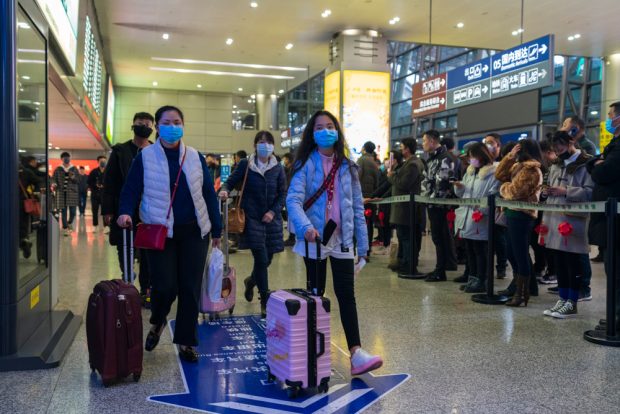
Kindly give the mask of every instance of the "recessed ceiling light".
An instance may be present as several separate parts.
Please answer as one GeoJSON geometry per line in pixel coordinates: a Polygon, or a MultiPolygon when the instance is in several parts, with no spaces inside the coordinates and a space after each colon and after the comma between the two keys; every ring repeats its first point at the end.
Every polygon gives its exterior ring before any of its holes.
{"type": "Polygon", "coordinates": [[[164,40],[168,40],[170,37],[171,36],[167,33],[163,33],[162,36],[162,37],[164,40]]]}
{"type": "Polygon", "coordinates": [[[197,84],[197,86],[196,84],[197,88],[202,88],[202,84],[197,84]]]}
{"type": "Polygon", "coordinates": [[[30,76],[25,75],[21,77],[23,78],[22,79],[26,80],[30,80],[31,79],[30,76]]]}
{"type": "Polygon", "coordinates": [[[582,36],[578,33],[574,35],[575,40],[576,39],[578,39],[582,36]]]}
{"type": "Polygon", "coordinates": [[[256,8],[258,7],[258,3],[256,2],[251,2],[250,5],[252,8],[256,8]]]}
{"type": "Polygon", "coordinates": [[[282,89],[281,89],[277,92],[280,94],[284,93],[285,91],[282,89]]]}
{"type": "Polygon", "coordinates": [[[456,27],[458,28],[462,28],[464,27],[464,23],[462,22],[458,22],[460,23],[457,23],[456,27]]]}
{"type": "Polygon", "coordinates": [[[523,28],[519,28],[519,29],[512,31],[512,35],[515,36],[519,35],[519,34],[524,32],[524,29],[523,28]]]}
{"type": "Polygon", "coordinates": [[[399,22],[400,20],[401,19],[397,16],[395,17],[390,20],[389,19],[389,24],[392,25],[393,25],[399,22]]]}
{"type": "Polygon", "coordinates": [[[331,11],[330,9],[327,9],[323,11],[321,15],[324,18],[326,18],[330,16],[332,12],[331,11]]]}
{"type": "Polygon", "coordinates": [[[152,84],[154,86],[158,86],[158,82],[157,81],[153,81],[152,84]]]}
{"type": "Polygon", "coordinates": [[[234,41],[234,39],[230,38],[229,37],[226,41],[227,46],[228,45],[232,45],[234,41]]]}
{"type": "Polygon", "coordinates": [[[252,100],[250,99],[249,98],[247,102],[249,103],[252,103],[252,100]]]}
{"type": "Polygon", "coordinates": [[[255,93],[254,95],[253,93],[250,97],[251,99],[255,99],[256,97],[255,93]]]}
{"type": "Polygon", "coordinates": [[[576,38],[573,36],[569,36],[568,39],[570,41],[572,41],[576,38]]]}
{"type": "Polygon", "coordinates": [[[598,115],[599,112],[595,110],[594,110],[590,112],[592,116],[598,115]]]}
{"type": "Polygon", "coordinates": [[[243,90],[243,88],[239,87],[238,90],[240,92],[244,91],[243,90]]]}
{"type": "Polygon", "coordinates": [[[55,150],[60,150],[60,147],[54,147],[55,150]]]}
{"type": "Polygon", "coordinates": [[[233,105],[233,108],[236,109],[237,107],[237,105],[233,105]]]}
{"type": "Polygon", "coordinates": [[[292,49],[294,45],[291,43],[289,43],[284,47],[288,50],[292,49]]]}

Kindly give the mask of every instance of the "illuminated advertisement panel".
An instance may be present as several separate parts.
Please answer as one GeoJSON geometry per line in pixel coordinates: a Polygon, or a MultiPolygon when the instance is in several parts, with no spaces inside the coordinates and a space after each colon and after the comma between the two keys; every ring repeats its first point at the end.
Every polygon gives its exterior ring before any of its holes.
{"type": "Polygon", "coordinates": [[[79,0],[36,0],[39,6],[49,24],[53,34],[61,48],[72,70],[75,71],[76,67],[77,47],[77,37],[79,0]]]}
{"type": "Polygon", "coordinates": [[[325,77],[324,96],[324,109],[332,113],[339,119],[341,118],[340,113],[340,71],[337,71],[330,74],[325,77]]]}
{"type": "Polygon", "coordinates": [[[341,118],[345,136],[349,146],[350,154],[353,159],[359,158],[363,144],[367,141],[372,141],[376,146],[376,151],[380,158],[386,157],[389,150],[390,113],[390,92],[391,84],[389,72],[376,72],[352,70],[343,70],[343,114],[341,118]]]}
{"type": "Polygon", "coordinates": [[[109,143],[113,145],[114,119],[115,99],[114,90],[111,77],[108,80],[107,108],[106,115],[106,121],[105,136],[109,143]]]}

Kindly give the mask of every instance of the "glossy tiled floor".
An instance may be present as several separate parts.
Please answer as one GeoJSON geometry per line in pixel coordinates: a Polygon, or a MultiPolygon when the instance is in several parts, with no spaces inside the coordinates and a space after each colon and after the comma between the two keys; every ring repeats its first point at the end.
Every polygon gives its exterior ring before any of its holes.
{"type": "MultiPolygon", "coordinates": [[[[572,320],[555,320],[542,316],[542,311],[556,300],[541,287],[541,296],[533,298],[528,308],[511,308],[475,304],[451,282],[434,284],[399,279],[386,268],[387,256],[375,256],[358,277],[356,288],[364,348],[384,355],[385,363],[379,374],[404,372],[411,374],[411,379],[368,409],[369,413],[617,413],[620,409],[620,350],[593,345],[581,339],[583,331],[592,327],[604,313],[604,278],[601,264],[593,264],[593,302],[579,303],[579,316],[572,320]]],[[[157,350],[144,356],[145,371],[140,382],[104,389],[89,369],[84,327],[83,325],[60,369],[32,372],[0,373],[0,413],[130,413],[190,412],[145,401],[149,395],[182,392],[183,386],[170,336],[166,332],[157,350]]],[[[118,277],[115,251],[107,245],[106,237],[82,222],[73,236],[61,239],[61,306],[82,315],[91,287],[100,279],[118,277]]],[[[303,286],[304,274],[301,260],[289,251],[276,256],[270,270],[270,288],[303,286]]],[[[230,256],[240,278],[248,274],[251,267],[251,253],[240,252],[230,256]]],[[[422,270],[431,270],[434,255],[430,237],[424,237],[422,270]]],[[[335,306],[332,328],[334,345],[347,348],[335,306]]],[[[238,290],[237,314],[257,313],[257,303],[247,304],[238,290]]],[[[500,281],[499,287],[504,287],[508,281],[500,281]]],[[[326,295],[334,297],[332,289],[326,295]]]]}

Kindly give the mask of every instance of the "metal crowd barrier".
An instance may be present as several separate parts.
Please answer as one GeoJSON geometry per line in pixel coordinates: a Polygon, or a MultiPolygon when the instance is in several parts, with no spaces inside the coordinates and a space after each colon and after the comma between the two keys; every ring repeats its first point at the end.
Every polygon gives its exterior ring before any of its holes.
{"type": "MultiPolygon", "coordinates": [[[[604,213],[607,218],[607,243],[605,259],[605,268],[607,279],[606,306],[606,320],[602,320],[597,328],[585,332],[584,337],[587,341],[608,346],[620,347],[620,284],[618,272],[618,262],[617,229],[619,205],[617,198],[611,198],[606,201],[563,204],[546,204],[504,200],[493,195],[483,198],[464,198],[444,199],[432,198],[413,194],[407,195],[401,195],[368,202],[375,204],[388,204],[404,202],[408,202],[410,206],[410,236],[411,256],[409,274],[413,275],[417,268],[416,256],[417,248],[415,236],[417,221],[415,210],[417,203],[424,204],[447,206],[474,206],[488,208],[490,212],[494,212],[497,207],[504,207],[544,211],[574,213],[604,213]]],[[[494,290],[494,247],[494,241],[495,214],[488,214],[488,223],[487,284],[487,293],[472,295],[472,300],[477,303],[494,305],[503,304],[509,299],[505,296],[497,295],[494,290]]]]}

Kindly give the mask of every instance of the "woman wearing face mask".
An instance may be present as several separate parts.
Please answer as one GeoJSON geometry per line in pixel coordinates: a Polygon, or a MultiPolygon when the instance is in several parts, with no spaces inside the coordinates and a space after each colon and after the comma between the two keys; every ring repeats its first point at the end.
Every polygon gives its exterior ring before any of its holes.
{"type": "MultiPolygon", "coordinates": [[[[582,274],[581,269],[580,255],[589,254],[589,246],[587,236],[589,214],[572,213],[569,215],[558,212],[544,212],[542,222],[548,229],[548,233],[544,239],[545,246],[552,253],[558,284],[560,298],[554,306],[544,311],[545,315],[563,319],[577,315],[577,304],[580,286],[578,276],[582,274]],[[569,229],[568,225],[572,230],[567,234],[560,234],[560,228],[569,229]]],[[[591,157],[586,153],[575,148],[575,139],[564,131],[558,131],[551,137],[551,145],[559,159],[550,168],[548,178],[548,186],[544,188],[543,195],[547,197],[547,203],[554,204],[564,204],[589,201],[592,197],[592,192],[594,184],[586,168],[586,164],[591,157]]]]}
{"type": "MultiPolygon", "coordinates": [[[[503,183],[500,188],[500,194],[504,199],[514,201],[538,202],[543,181],[542,164],[542,155],[538,143],[532,139],[523,139],[503,158],[496,170],[496,178],[503,183]]],[[[514,296],[506,305],[516,307],[523,303],[526,307],[530,297],[530,279],[532,275],[531,260],[529,253],[529,241],[537,214],[536,210],[504,208],[508,230],[509,257],[512,265],[516,289],[514,296]]]]}
{"type": "Polygon", "coordinates": [[[362,349],[354,291],[354,238],[359,258],[365,257],[368,249],[368,237],[365,219],[362,194],[357,165],[345,156],[346,143],[337,119],[329,111],[318,111],[309,120],[303,133],[302,141],[296,155],[294,170],[287,197],[287,207],[289,218],[298,239],[293,251],[304,258],[309,285],[321,293],[325,291],[327,256],[330,261],[333,278],[334,290],[338,300],[341,320],[351,355],[351,374],[358,375],[379,368],[383,362],[379,356],[374,356],[362,349]],[[330,238],[324,231],[326,224],[331,220],[336,226],[330,238]],[[315,240],[318,236],[322,240],[321,257],[317,258],[315,240]],[[315,286],[316,260],[320,260],[319,286],[315,286]],[[309,244],[307,258],[304,240],[309,244]]]}
{"type": "Polygon", "coordinates": [[[173,342],[179,345],[179,356],[187,362],[198,362],[198,355],[195,347],[198,343],[196,327],[199,309],[199,300],[202,276],[207,254],[210,233],[213,238],[212,247],[220,247],[221,223],[219,205],[204,157],[194,149],[183,144],[184,120],[182,112],[174,106],[165,106],[156,111],[155,118],[158,139],[153,145],[146,147],[135,157],[122,190],[117,224],[124,229],[132,225],[132,214],[140,203],[140,219],[143,223],[167,225],[168,232],[164,250],[145,250],[151,274],[151,328],[145,342],[145,349],[150,352],[157,346],[173,302],[178,298],[177,312],[173,342]]]}
{"type": "MultiPolygon", "coordinates": [[[[489,212],[488,208],[469,206],[461,206],[455,210],[456,216],[454,225],[456,233],[466,242],[467,259],[469,278],[464,291],[468,293],[481,293],[486,291],[487,270],[486,262],[488,247],[488,218],[489,212]]],[[[475,143],[468,149],[469,165],[463,178],[462,182],[454,182],[454,193],[460,198],[485,198],[490,195],[497,193],[500,184],[495,177],[496,166],[494,164],[492,155],[483,143],[475,143]]]]}
{"type": "Polygon", "coordinates": [[[286,177],[283,166],[279,163],[273,154],[274,148],[274,137],[269,131],[259,131],[254,140],[255,154],[250,155],[249,159],[242,159],[235,170],[223,185],[219,193],[220,197],[224,200],[228,198],[228,193],[239,185],[243,185],[241,207],[245,213],[246,220],[243,236],[244,242],[252,251],[254,262],[252,274],[244,280],[246,301],[252,302],[254,294],[253,290],[256,285],[260,296],[261,316],[265,318],[268,289],[268,270],[274,254],[284,250],[282,211],[286,196],[286,177]]]}

